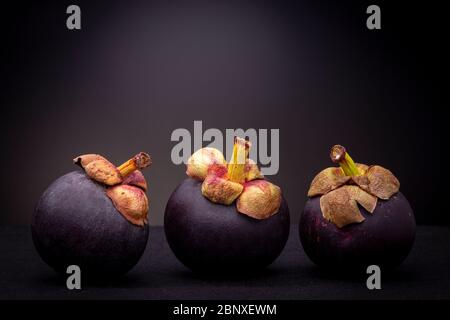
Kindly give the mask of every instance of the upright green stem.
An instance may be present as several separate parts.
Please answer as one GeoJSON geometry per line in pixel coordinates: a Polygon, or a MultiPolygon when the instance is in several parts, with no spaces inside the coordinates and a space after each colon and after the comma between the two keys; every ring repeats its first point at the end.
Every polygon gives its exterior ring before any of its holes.
{"type": "Polygon", "coordinates": [[[231,181],[239,183],[245,183],[245,165],[247,160],[249,156],[249,151],[251,143],[242,138],[235,137],[232,157],[230,162],[228,165],[228,177],[231,181]]]}
{"type": "Polygon", "coordinates": [[[336,145],[331,148],[330,156],[332,161],[339,164],[342,169],[347,176],[356,176],[360,175],[360,173],[356,165],[353,160],[350,156],[346,151],[345,147],[344,147],[340,145],[336,145]]]}

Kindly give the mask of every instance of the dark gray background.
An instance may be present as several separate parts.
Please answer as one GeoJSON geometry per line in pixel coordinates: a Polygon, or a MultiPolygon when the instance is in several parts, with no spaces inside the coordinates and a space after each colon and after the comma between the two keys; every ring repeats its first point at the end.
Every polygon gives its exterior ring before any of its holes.
{"type": "Polygon", "coordinates": [[[2,8],[1,93],[2,123],[0,135],[2,150],[0,163],[2,170],[0,224],[28,224],[38,197],[55,178],[74,169],[71,159],[80,153],[101,153],[117,164],[139,151],[148,151],[155,163],[145,174],[150,186],[150,223],[162,224],[165,204],[170,194],[185,176],[185,167],[172,165],[170,135],[175,128],[193,129],[193,120],[203,120],[204,128],[280,128],[280,172],[271,179],[281,186],[290,207],[294,224],[298,220],[310,181],[319,170],[330,165],[328,155],[330,146],[337,143],[345,145],[357,161],[369,164],[380,164],[392,170],[402,183],[401,191],[409,198],[420,224],[442,224],[450,221],[443,208],[445,185],[439,148],[444,148],[442,101],[437,94],[443,59],[444,30],[439,28],[438,6],[416,7],[400,1],[393,4],[378,2],[382,10],[382,31],[368,31],[365,25],[368,1],[298,1],[293,3],[241,2],[175,2],[103,1],[96,2],[76,1],[82,10],[82,31],[68,31],[65,25],[67,1],[16,3],[2,8]]]}

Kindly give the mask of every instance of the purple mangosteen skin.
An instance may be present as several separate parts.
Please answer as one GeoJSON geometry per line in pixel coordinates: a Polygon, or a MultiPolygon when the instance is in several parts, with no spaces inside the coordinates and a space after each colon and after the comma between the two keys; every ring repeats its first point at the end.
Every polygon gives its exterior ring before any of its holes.
{"type": "Polygon", "coordinates": [[[188,178],[182,182],[172,194],[166,206],[164,224],[166,237],[170,247],[178,259],[186,266],[195,272],[218,275],[222,274],[245,273],[264,268],[273,262],[279,255],[283,249],[288,238],[290,226],[290,219],[289,210],[286,202],[283,198],[278,213],[264,220],[258,220],[247,216],[238,212],[234,203],[230,206],[213,203],[201,194],[201,182],[188,178]]]}
{"type": "Polygon", "coordinates": [[[364,222],[347,225],[340,229],[332,223],[323,218],[320,206],[320,197],[315,197],[308,200],[300,218],[299,231],[301,243],[308,257],[317,265],[325,269],[339,271],[356,271],[365,272],[368,265],[378,265],[383,270],[393,269],[404,261],[411,249],[415,238],[415,220],[412,208],[402,193],[398,192],[388,200],[378,200],[375,211],[371,214],[363,208],[358,207],[365,218],[364,222]]]}
{"type": "Polygon", "coordinates": [[[147,244],[149,229],[147,225],[142,227],[131,224],[118,212],[105,192],[105,187],[89,178],[85,173],[74,171],[63,176],[52,183],[44,193],[36,206],[31,225],[33,242],[38,252],[44,261],[58,272],[64,273],[69,265],[79,265],[83,276],[101,278],[118,276],[126,273],[136,264],[142,255],[147,244]]]}

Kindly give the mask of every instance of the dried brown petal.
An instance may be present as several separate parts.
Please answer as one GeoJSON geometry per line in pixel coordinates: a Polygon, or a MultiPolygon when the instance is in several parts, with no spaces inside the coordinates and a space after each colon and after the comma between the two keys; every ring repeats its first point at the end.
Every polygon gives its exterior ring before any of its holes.
{"type": "MultiPolygon", "coordinates": [[[[325,194],[343,185],[348,183],[352,179],[358,178],[362,176],[346,176],[343,170],[339,167],[330,167],[320,171],[313,180],[309,189],[308,194],[309,197],[312,197],[325,194]]],[[[363,164],[356,163],[356,167],[357,167],[361,175],[363,175],[369,167],[367,165],[363,164]]]]}
{"type": "Polygon", "coordinates": [[[348,185],[350,186],[345,186],[350,195],[351,198],[353,199],[365,209],[372,214],[375,209],[377,204],[378,199],[374,196],[361,189],[361,188],[355,185],[348,185]]]}
{"type": "Polygon", "coordinates": [[[352,180],[354,184],[361,186],[363,185],[367,185],[369,184],[369,180],[367,176],[365,175],[362,175],[358,176],[352,176],[351,179],[352,180]]]}
{"type": "Polygon", "coordinates": [[[368,169],[369,167],[369,166],[365,164],[355,163],[355,164],[358,169],[360,173],[360,175],[364,175],[368,169]]]}
{"type": "Polygon", "coordinates": [[[83,168],[91,162],[98,160],[106,160],[103,156],[96,154],[83,154],[85,155],[81,155],[73,159],[74,164],[76,164],[83,168]]]}
{"type": "Polygon", "coordinates": [[[396,177],[389,170],[377,165],[369,167],[364,176],[358,177],[354,181],[364,190],[377,197],[381,199],[387,200],[394,194],[398,192],[400,187],[400,183],[396,177]]]}
{"type": "Polygon", "coordinates": [[[281,204],[281,189],[277,186],[265,180],[255,180],[246,183],[243,191],[237,201],[237,210],[242,213],[256,219],[265,219],[277,213],[281,204]]]}
{"type": "Polygon", "coordinates": [[[198,180],[203,181],[208,174],[208,168],[213,165],[219,165],[226,166],[226,161],[222,153],[218,150],[214,148],[207,147],[198,150],[188,159],[187,168],[186,174],[191,177],[198,180]]]}
{"type": "Polygon", "coordinates": [[[147,191],[147,183],[145,178],[142,172],[138,170],[136,170],[130,174],[123,180],[122,184],[129,185],[137,186],[145,191],[147,191]]]}
{"type": "Polygon", "coordinates": [[[227,180],[226,178],[215,175],[208,175],[204,181],[203,181],[201,190],[203,195],[211,201],[216,203],[228,205],[232,204],[237,197],[241,194],[243,190],[243,186],[241,184],[231,181],[227,180]]]}
{"type": "Polygon", "coordinates": [[[147,218],[149,207],[149,203],[146,195],[144,191],[137,187],[129,185],[119,185],[107,189],[106,193],[113,203],[116,209],[130,222],[141,227],[147,223],[147,218]]]}
{"type": "Polygon", "coordinates": [[[341,168],[337,167],[330,167],[323,170],[316,175],[311,184],[308,193],[309,197],[326,194],[331,191],[343,185],[349,181],[351,177],[345,175],[341,168]]]}
{"type": "Polygon", "coordinates": [[[105,184],[110,186],[118,184],[122,182],[122,177],[119,171],[113,164],[108,161],[103,159],[99,159],[88,163],[84,168],[87,175],[98,182],[105,184]]]}
{"type": "Polygon", "coordinates": [[[327,220],[332,222],[339,228],[352,223],[359,223],[365,220],[365,219],[360,212],[356,201],[352,197],[352,192],[349,188],[353,186],[342,186],[342,187],[332,191],[324,195],[320,199],[320,205],[323,217],[327,220]]]}
{"type": "Polygon", "coordinates": [[[260,170],[256,162],[251,159],[247,159],[246,162],[244,170],[245,175],[245,179],[247,182],[250,181],[257,179],[263,179],[264,177],[260,171],[260,170]]]}

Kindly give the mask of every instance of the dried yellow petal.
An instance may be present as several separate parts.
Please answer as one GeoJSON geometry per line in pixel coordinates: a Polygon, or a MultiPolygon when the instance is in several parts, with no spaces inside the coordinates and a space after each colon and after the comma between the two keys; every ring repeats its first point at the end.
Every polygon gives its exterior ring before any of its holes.
{"type": "Polygon", "coordinates": [[[228,205],[232,204],[236,199],[242,192],[244,187],[239,183],[234,182],[222,177],[213,174],[207,176],[205,180],[203,181],[201,190],[203,195],[211,201],[216,203],[228,205]]]}
{"type": "Polygon", "coordinates": [[[188,159],[187,168],[186,174],[191,177],[198,180],[203,181],[207,177],[209,168],[214,165],[226,166],[226,161],[222,153],[218,150],[214,148],[207,147],[198,150],[188,159]]]}
{"type": "Polygon", "coordinates": [[[122,177],[118,169],[111,163],[105,159],[99,159],[90,162],[84,167],[86,174],[91,178],[99,182],[110,186],[118,184],[122,182],[122,177]]]}
{"type": "Polygon", "coordinates": [[[130,222],[136,225],[142,226],[147,224],[147,217],[149,209],[149,204],[148,199],[144,191],[137,187],[129,185],[119,185],[107,189],[106,194],[112,201],[116,209],[130,222]]]}
{"type": "Polygon", "coordinates": [[[260,170],[257,164],[251,159],[247,159],[246,162],[244,170],[245,176],[245,181],[251,181],[257,179],[263,179],[264,177],[260,171],[260,170]]]}
{"type": "Polygon", "coordinates": [[[74,164],[76,164],[83,168],[84,169],[86,165],[87,165],[91,162],[98,160],[106,160],[103,156],[96,154],[83,154],[85,155],[81,155],[73,159],[74,164]]]}
{"type": "Polygon", "coordinates": [[[265,180],[255,180],[246,183],[243,191],[237,201],[237,210],[242,213],[256,219],[265,219],[277,213],[280,207],[282,198],[281,197],[281,189],[277,186],[265,180]]]}

